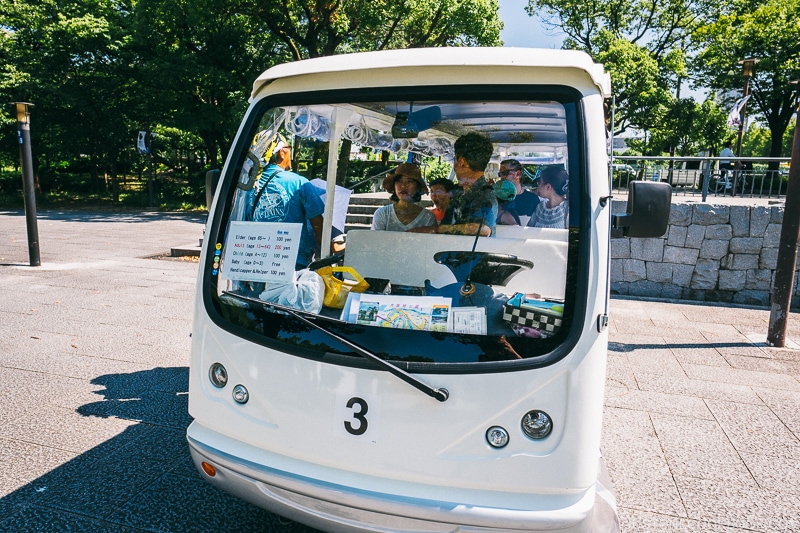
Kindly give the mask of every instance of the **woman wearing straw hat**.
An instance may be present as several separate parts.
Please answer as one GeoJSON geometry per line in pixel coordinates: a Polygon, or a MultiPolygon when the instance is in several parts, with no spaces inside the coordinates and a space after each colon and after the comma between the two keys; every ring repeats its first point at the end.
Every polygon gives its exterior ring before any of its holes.
{"type": "Polygon", "coordinates": [[[404,231],[414,228],[426,226],[437,226],[436,218],[431,212],[418,205],[422,195],[428,193],[428,188],[417,165],[405,163],[398,166],[383,180],[383,187],[391,196],[392,204],[381,207],[374,213],[371,230],[404,231]]]}

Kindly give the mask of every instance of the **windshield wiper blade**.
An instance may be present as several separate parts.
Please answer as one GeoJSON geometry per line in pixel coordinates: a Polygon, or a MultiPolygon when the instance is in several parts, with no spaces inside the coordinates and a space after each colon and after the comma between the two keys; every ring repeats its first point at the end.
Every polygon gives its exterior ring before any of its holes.
{"type": "Polygon", "coordinates": [[[361,356],[376,363],[395,376],[429,396],[441,402],[446,401],[449,397],[449,391],[444,388],[434,388],[409,373],[381,358],[374,353],[342,336],[310,320],[297,310],[287,306],[264,301],[259,299],[241,295],[228,291],[223,291],[223,294],[244,301],[286,313],[306,324],[322,332],[348,347],[361,356]]]}

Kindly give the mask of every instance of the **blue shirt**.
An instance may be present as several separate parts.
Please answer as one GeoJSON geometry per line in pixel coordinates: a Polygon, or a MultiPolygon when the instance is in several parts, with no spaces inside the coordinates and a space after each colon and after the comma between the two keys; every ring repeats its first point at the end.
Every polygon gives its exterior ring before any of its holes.
{"type": "Polygon", "coordinates": [[[538,195],[530,191],[524,189],[521,193],[517,195],[514,201],[515,210],[520,215],[531,216],[539,203],[539,199],[538,195]]]}
{"type": "Polygon", "coordinates": [[[498,211],[498,202],[493,188],[482,175],[466,192],[461,186],[454,187],[452,198],[441,224],[458,224],[479,223],[491,229],[491,235],[495,234],[496,223],[498,211]]]}
{"type": "Polygon", "coordinates": [[[324,213],[324,206],[317,189],[303,176],[283,169],[277,165],[271,164],[263,170],[260,178],[252,190],[247,193],[246,204],[246,220],[273,222],[303,223],[296,264],[297,268],[304,268],[311,262],[316,246],[315,236],[309,220],[324,213]],[[263,188],[257,205],[254,209],[255,199],[263,188]]]}

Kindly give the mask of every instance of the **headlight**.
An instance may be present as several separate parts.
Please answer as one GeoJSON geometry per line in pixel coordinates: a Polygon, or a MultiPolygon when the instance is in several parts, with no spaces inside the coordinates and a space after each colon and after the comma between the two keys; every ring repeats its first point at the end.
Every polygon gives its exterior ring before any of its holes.
{"type": "Polygon", "coordinates": [[[233,398],[237,403],[244,404],[249,400],[249,393],[245,386],[239,384],[234,387],[232,393],[233,398]]]}
{"type": "Polygon", "coordinates": [[[499,426],[493,426],[488,429],[486,433],[486,440],[492,447],[497,448],[502,448],[508,444],[509,440],[509,435],[507,431],[503,428],[499,426]]]}
{"type": "Polygon", "coordinates": [[[216,362],[211,365],[209,372],[209,378],[211,382],[215,387],[220,388],[224,388],[228,381],[228,376],[227,371],[221,363],[216,362]]]}
{"type": "Polygon", "coordinates": [[[549,415],[543,411],[537,410],[532,410],[524,415],[521,422],[522,429],[526,436],[536,440],[543,439],[551,433],[552,429],[552,421],[549,415]]]}

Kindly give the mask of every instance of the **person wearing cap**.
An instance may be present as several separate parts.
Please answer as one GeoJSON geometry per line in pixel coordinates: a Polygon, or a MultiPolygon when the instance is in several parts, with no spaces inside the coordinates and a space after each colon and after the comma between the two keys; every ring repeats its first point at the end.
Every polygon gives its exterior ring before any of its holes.
{"type": "Polygon", "coordinates": [[[291,171],[291,147],[288,142],[282,135],[278,134],[276,142],[268,162],[255,186],[248,193],[246,199],[246,219],[253,221],[303,223],[295,269],[300,270],[306,268],[313,259],[315,251],[320,249],[323,221],[324,204],[316,188],[304,177],[291,171]]]}
{"type": "Polygon", "coordinates": [[[488,182],[484,174],[493,153],[493,146],[488,136],[477,132],[470,132],[458,138],[454,144],[454,157],[453,170],[459,184],[453,189],[453,195],[446,213],[440,225],[415,228],[413,232],[491,236],[495,233],[498,205],[493,188],[488,182]]]}
{"type": "Polygon", "coordinates": [[[540,172],[538,179],[539,185],[536,191],[541,200],[528,222],[527,226],[531,227],[564,229],[568,227],[568,205],[567,196],[569,175],[561,165],[553,165],[547,167],[540,172]]]}
{"type": "Polygon", "coordinates": [[[428,188],[417,165],[405,163],[399,165],[383,180],[383,187],[391,196],[392,203],[379,208],[374,214],[371,229],[375,230],[404,231],[423,226],[435,226],[437,222],[433,213],[418,205],[422,195],[428,193],[428,188]]]}
{"type": "Polygon", "coordinates": [[[515,159],[506,159],[501,162],[498,174],[500,178],[513,184],[516,190],[516,197],[514,201],[514,205],[517,215],[530,217],[535,209],[539,202],[539,197],[533,192],[523,188],[521,184],[521,179],[523,171],[522,163],[515,159]]]}
{"type": "Polygon", "coordinates": [[[501,179],[494,184],[493,186],[498,203],[497,225],[520,225],[520,219],[515,206],[515,200],[517,196],[517,192],[514,184],[509,181],[501,179]]]}

